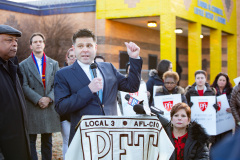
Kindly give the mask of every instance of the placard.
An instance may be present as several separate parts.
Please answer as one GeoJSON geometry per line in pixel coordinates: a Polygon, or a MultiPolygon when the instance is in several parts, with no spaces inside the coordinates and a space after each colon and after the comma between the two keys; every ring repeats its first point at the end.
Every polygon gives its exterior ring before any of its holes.
{"type": "Polygon", "coordinates": [[[230,108],[227,98],[226,94],[222,94],[224,95],[221,95],[217,97],[218,111],[216,116],[217,130],[217,134],[220,134],[227,131],[231,130],[235,127],[235,123],[234,119],[232,115],[232,113],[229,113],[225,110],[228,108],[230,108]]]}
{"type": "Polygon", "coordinates": [[[159,109],[163,111],[164,113],[164,115],[163,115],[166,119],[170,120],[171,119],[170,114],[170,112],[173,106],[174,105],[178,103],[182,102],[181,95],[182,94],[171,94],[171,95],[155,96],[154,97],[154,106],[159,109]]]}
{"type": "Polygon", "coordinates": [[[122,108],[123,109],[121,109],[123,113],[121,114],[125,116],[136,115],[135,111],[133,110],[133,106],[131,106],[125,98],[126,95],[128,94],[138,100],[141,101],[143,100],[143,105],[146,110],[148,109],[149,110],[148,100],[147,93],[146,83],[143,81],[142,80],[139,88],[139,91],[134,93],[131,93],[120,91],[121,96],[122,108]]]}
{"type": "Polygon", "coordinates": [[[125,116],[120,117],[118,116],[83,116],[81,120],[80,125],[71,143],[65,156],[65,160],[98,160],[96,159],[106,160],[169,160],[174,150],[174,147],[171,142],[157,117],[153,116],[133,116],[129,117],[125,116]]]}
{"type": "Polygon", "coordinates": [[[216,127],[216,111],[213,105],[216,104],[216,97],[214,96],[191,96],[190,99],[193,104],[193,105],[191,108],[191,117],[192,121],[196,121],[206,130],[207,134],[211,135],[215,135],[217,134],[216,127]]]}
{"type": "Polygon", "coordinates": [[[240,80],[240,77],[238,77],[232,80],[235,82],[235,86],[239,84],[240,80]]]}

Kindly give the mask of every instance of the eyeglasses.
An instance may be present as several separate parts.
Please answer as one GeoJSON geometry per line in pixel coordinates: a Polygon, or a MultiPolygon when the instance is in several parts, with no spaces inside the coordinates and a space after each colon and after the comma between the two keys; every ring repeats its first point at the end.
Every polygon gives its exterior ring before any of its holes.
{"type": "Polygon", "coordinates": [[[173,82],[164,82],[165,85],[171,85],[171,86],[177,83],[173,82]]]}
{"type": "Polygon", "coordinates": [[[75,57],[77,56],[68,56],[68,59],[72,60],[77,58],[75,57]]]}

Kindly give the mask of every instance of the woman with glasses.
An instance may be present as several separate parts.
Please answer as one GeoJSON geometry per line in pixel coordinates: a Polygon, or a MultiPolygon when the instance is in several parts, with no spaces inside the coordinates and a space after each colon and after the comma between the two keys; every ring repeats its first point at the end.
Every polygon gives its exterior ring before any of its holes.
{"type": "Polygon", "coordinates": [[[164,85],[163,86],[159,86],[156,90],[156,92],[155,96],[169,95],[172,94],[181,94],[181,96],[182,102],[187,103],[186,97],[185,97],[184,93],[184,89],[182,87],[178,86],[177,85],[177,84],[179,80],[179,76],[177,72],[168,71],[164,73],[163,76],[164,85]]]}
{"type": "Polygon", "coordinates": [[[162,77],[165,72],[168,71],[172,71],[172,63],[168,60],[163,59],[163,60],[160,61],[157,67],[157,71],[156,69],[150,70],[149,75],[150,76],[149,79],[146,84],[147,86],[147,90],[149,93],[150,97],[149,101],[149,105],[151,105],[153,100],[153,87],[156,86],[163,86],[163,81],[162,77]]]}
{"type": "MultiPolygon", "coordinates": [[[[215,88],[217,93],[216,92],[216,96],[219,96],[223,94],[226,94],[229,104],[230,104],[231,95],[232,89],[232,84],[230,82],[228,75],[224,73],[219,73],[216,77],[212,85],[210,86],[215,88]]],[[[215,137],[213,144],[213,145],[222,140],[227,134],[231,134],[232,133],[231,129],[230,131],[225,132],[216,136],[215,137]]],[[[231,113],[231,108],[227,108],[227,112],[231,113]]]]}
{"type": "MultiPolygon", "coordinates": [[[[63,155],[63,159],[65,159],[65,155],[67,151],[68,147],[68,142],[69,138],[71,121],[70,120],[70,115],[62,115],[61,117],[60,115],[61,127],[61,132],[63,140],[62,151],[63,155]]],[[[67,51],[66,56],[66,60],[64,64],[64,66],[69,66],[73,64],[76,60],[76,56],[73,50],[73,48],[71,48],[67,51]]]]}
{"type": "Polygon", "coordinates": [[[76,60],[76,56],[73,50],[73,48],[71,48],[67,51],[66,55],[66,59],[65,57],[66,61],[64,62],[64,66],[69,66],[73,64],[76,60]]]}

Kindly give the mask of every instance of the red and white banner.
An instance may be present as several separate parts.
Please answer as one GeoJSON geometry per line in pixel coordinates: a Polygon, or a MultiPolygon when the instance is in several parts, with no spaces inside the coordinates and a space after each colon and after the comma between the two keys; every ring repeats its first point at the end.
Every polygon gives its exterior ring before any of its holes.
{"type": "Polygon", "coordinates": [[[170,112],[173,106],[174,105],[178,103],[182,102],[181,95],[182,94],[172,94],[172,95],[156,96],[154,96],[154,106],[159,109],[163,111],[164,111],[164,115],[163,115],[166,119],[170,120],[170,112]]]}
{"type": "Polygon", "coordinates": [[[81,120],[79,128],[78,128],[65,156],[66,160],[99,160],[97,159],[106,160],[169,160],[174,150],[174,147],[171,142],[157,117],[152,116],[133,116],[129,117],[125,116],[124,117],[114,116],[83,116],[81,120]]]}

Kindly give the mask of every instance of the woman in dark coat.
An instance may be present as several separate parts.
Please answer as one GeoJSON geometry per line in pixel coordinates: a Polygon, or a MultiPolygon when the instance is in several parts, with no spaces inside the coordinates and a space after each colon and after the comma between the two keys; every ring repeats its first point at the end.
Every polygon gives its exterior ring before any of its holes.
{"type": "Polygon", "coordinates": [[[150,70],[149,75],[150,76],[149,79],[146,84],[147,86],[147,90],[150,94],[149,105],[151,105],[153,100],[153,87],[156,86],[163,86],[164,84],[162,78],[163,74],[167,71],[172,71],[172,63],[168,60],[161,60],[158,65],[157,68],[157,70],[153,69],[155,70],[150,70]]]}
{"type": "MultiPolygon", "coordinates": [[[[230,104],[231,95],[232,89],[232,85],[227,74],[223,73],[219,73],[216,77],[212,85],[210,86],[215,88],[217,93],[216,92],[216,96],[219,96],[223,94],[226,94],[229,104],[230,104]]],[[[231,134],[232,132],[232,130],[225,132],[216,136],[215,137],[215,143],[214,141],[213,145],[217,143],[224,138],[227,134],[231,134]]],[[[227,108],[227,112],[231,113],[231,108],[227,108]]]]}
{"type": "MultiPolygon", "coordinates": [[[[185,95],[188,103],[190,107],[194,104],[189,100],[191,100],[190,97],[193,96],[215,96],[216,94],[216,93],[215,89],[210,87],[210,86],[206,81],[207,77],[207,73],[206,72],[202,70],[199,70],[195,72],[195,82],[192,86],[188,86],[185,91],[186,93],[185,95]]],[[[218,106],[214,105],[214,108],[217,109],[217,107],[218,106]]]]}
{"type": "Polygon", "coordinates": [[[159,119],[163,126],[169,138],[175,147],[175,149],[170,159],[171,160],[209,160],[209,151],[207,145],[208,140],[208,136],[202,127],[196,122],[191,122],[191,110],[189,106],[187,104],[183,103],[178,103],[172,107],[171,114],[171,122],[170,122],[160,115],[159,114],[159,119]]]}
{"type": "Polygon", "coordinates": [[[187,103],[186,97],[185,97],[184,93],[184,89],[182,87],[178,86],[177,87],[178,80],[179,82],[179,77],[177,72],[168,71],[163,74],[164,85],[163,86],[159,86],[156,90],[156,94],[155,96],[169,95],[172,94],[181,94],[181,96],[182,102],[187,103]]]}

